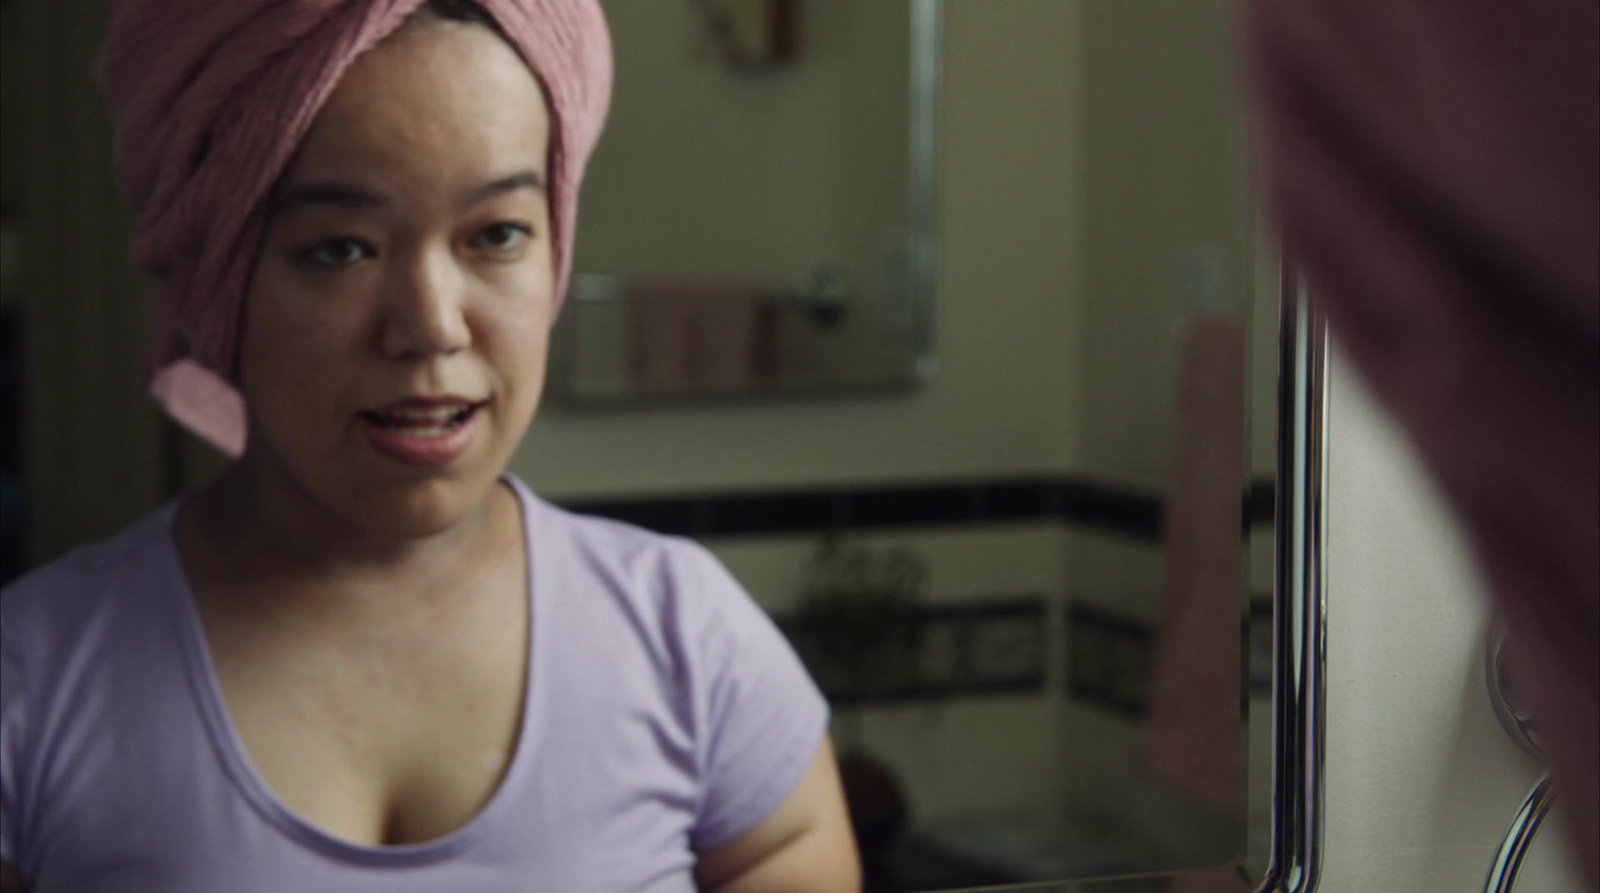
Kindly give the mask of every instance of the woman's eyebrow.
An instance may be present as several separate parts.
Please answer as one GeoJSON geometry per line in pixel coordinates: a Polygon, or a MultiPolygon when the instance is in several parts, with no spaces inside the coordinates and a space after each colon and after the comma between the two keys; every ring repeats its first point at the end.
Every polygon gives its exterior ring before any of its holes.
{"type": "MultiPolygon", "coordinates": [[[[348,210],[378,210],[386,207],[391,203],[383,196],[344,184],[333,182],[308,182],[287,187],[272,197],[269,206],[269,214],[279,215],[310,206],[322,205],[348,210]]],[[[521,189],[530,189],[542,194],[546,191],[542,175],[535,170],[523,170],[495,180],[476,188],[466,195],[461,204],[464,208],[474,206],[491,198],[521,189]]]]}
{"type": "Polygon", "coordinates": [[[467,195],[462,203],[463,207],[470,207],[481,203],[491,198],[521,189],[530,189],[541,194],[545,194],[545,181],[539,172],[530,169],[517,172],[490,182],[474,190],[467,195]]]}
{"type": "Polygon", "coordinates": [[[269,213],[274,216],[314,205],[325,205],[348,210],[376,210],[386,206],[390,203],[382,196],[343,184],[323,182],[312,182],[287,187],[272,198],[269,207],[269,213]]]}

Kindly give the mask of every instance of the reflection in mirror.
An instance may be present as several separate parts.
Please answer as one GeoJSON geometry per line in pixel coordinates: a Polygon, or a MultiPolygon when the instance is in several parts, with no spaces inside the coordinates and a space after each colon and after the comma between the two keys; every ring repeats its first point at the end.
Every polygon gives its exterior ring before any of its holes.
{"type": "MultiPolygon", "coordinates": [[[[1235,0],[605,0],[617,58],[613,114],[582,191],[574,280],[553,341],[548,398],[508,469],[553,503],[703,542],[777,624],[831,703],[833,738],[869,891],[932,891],[1019,883],[1070,891],[1073,879],[1185,871],[1094,886],[1101,891],[1245,891],[1266,875],[1271,815],[1271,715],[1279,296],[1277,261],[1259,250],[1230,38],[1235,0]]],[[[15,142],[6,144],[6,359],[29,371],[33,426],[44,413],[71,414],[71,448],[41,436],[26,476],[35,557],[112,532],[166,496],[209,479],[221,463],[195,442],[156,436],[137,382],[136,314],[121,241],[93,238],[118,207],[109,184],[44,164],[29,174],[80,200],[17,219],[15,142]],[[12,236],[27,229],[34,294],[17,297],[12,236]]],[[[74,130],[93,118],[86,43],[74,57],[29,57],[74,90],[63,112],[36,96],[32,161],[61,134],[106,170],[106,133],[74,130]]],[[[95,30],[60,4],[40,18],[79,38],[95,30]]]]}
{"type": "Polygon", "coordinates": [[[902,389],[932,374],[930,335],[934,239],[932,207],[939,42],[937,8],[925,0],[907,3],[763,2],[607,2],[617,61],[608,132],[586,173],[571,305],[555,334],[550,396],[574,405],[902,389]]]}
{"type": "Polygon", "coordinates": [[[907,74],[920,51],[938,55],[938,268],[924,299],[937,306],[940,378],[918,393],[833,405],[665,408],[636,413],[559,413],[535,430],[525,467],[567,504],[701,539],[778,621],[834,705],[834,738],[870,891],[938,890],[1231,865],[1209,881],[1223,890],[1265,877],[1268,845],[1278,290],[1276,261],[1258,250],[1230,41],[1232,2],[1014,0],[1008,3],[874,4],[818,0],[799,5],[792,55],[768,66],[731,65],[708,46],[693,4],[611,4],[620,64],[617,113],[586,190],[578,289],[597,292],[564,321],[579,357],[567,383],[588,401],[738,390],[778,394],[798,382],[844,386],[906,373],[907,352],[886,351],[895,327],[850,329],[896,303],[915,162],[905,114],[918,108],[907,74]],[[710,340],[671,342],[651,313],[698,301],[727,326],[778,318],[783,335],[738,336],[739,346],[804,343],[816,366],[724,374],[710,340]],[[844,305],[833,330],[792,303],[819,264],[844,305]],[[701,370],[647,381],[648,351],[660,348],[701,370]],[[940,30],[917,31],[917,10],[939,15],[940,30]],[[765,317],[726,309],[779,307],[765,317]]]}

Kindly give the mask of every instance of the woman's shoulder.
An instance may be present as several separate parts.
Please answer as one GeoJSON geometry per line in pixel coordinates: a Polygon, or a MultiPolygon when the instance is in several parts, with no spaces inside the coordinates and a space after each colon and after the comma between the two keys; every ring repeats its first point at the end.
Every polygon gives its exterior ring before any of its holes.
{"type": "Polygon", "coordinates": [[[25,644],[31,649],[81,638],[111,611],[126,609],[137,601],[129,596],[148,591],[168,563],[171,546],[170,525],[172,506],[165,506],[141,519],[108,539],[79,547],[61,557],[30,572],[0,590],[0,629],[4,632],[2,648],[13,652],[25,644]]]}
{"type": "Polygon", "coordinates": [[[741,600],[750,598],[706,546],[686,537],[666,534],[615,519],[576,512],[539,498],[524,489],[529,507],[530,552],[535,561],[552,559],[569,574],[613,591],[630,601],[650,604],[660,611],[708,609],[729,598],[741,600]]]}
{"type": "Polygon", "coordinates": [[[661,533],[635,524],[569,509],[536,495],[519,482],[519,489],[527,509],[526,520],[534,546],[562,543],[576,548],[586,559],[607,565],[633,565],[641,562],[681,560],[705,551],[701,545],[685,537],[661,533]]]}

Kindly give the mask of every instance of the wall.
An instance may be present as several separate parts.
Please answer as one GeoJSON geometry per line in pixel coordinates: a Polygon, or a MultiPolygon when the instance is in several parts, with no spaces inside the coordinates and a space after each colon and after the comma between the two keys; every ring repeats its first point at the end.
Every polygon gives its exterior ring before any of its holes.
{"type": "Polygon", "coordinates": [[[1234,0],[1121,0],[1085,4],[1085,169],[1083,281],[1086,332],[1086,414],[1083,465],[1098,476],[1160,490],[1170,470],[1179,348],[1189,325],[1201,315],[1243,316],[1248,313],[1254,268],[1254,215],[1246,156],[1244,111],[1233,61],[1234,0]]]}
{"type": "MultiPolygon", "coordinates": [[[[1249,467],[1254,475],[1270,477],[1274,464],[1277,285],[1271,256],[1257,251],[1242,103],[1233,61],[1234,2],[1227,0],[1087,2],[1084,8],[1084,245],[1081,271],[1086,339],[1080,374],[1085,377],[1081,470],[1097,478],[1157,492],[1167,491],[1174,464],[1180,350],[1189,326],[1203,315],[1241,318],[1252,338],[1249,467]]],[[[1135,817],[1171,851],[1194,834],[1195,815],[1151,778],[1140,760],[1143,726],[1089,704],[1069,701],[1061,718],[1064,740],[1071,742],[1075,767],[1063,779],[1068,810],[1091,815],[1135,817]]],[[[1156,618],[1163,592],[1163,549],[1086,529],[1066,533],[1068,598],[1130,615],[1156,618]]],[[[1252,592],[1270,593],[1272,549],[1267,543],[1251,542],[1247,551],[1252,592]]]]}
{"type": "MultiPolygon", "coordinates": [[[[1151,394],[1105,410],[1109,419],[1170,412],[1172,366],[1157,355],[1175,345],[1178,327],[1157,325],[1159,338],[1138,340],[1137,331],[1098,349],[1091,369],[1084,278],[1085,194],[1097,193],[1099,217],[1122,225],[1100,265],[1100,313],[1108,319],[1133,300],[1190,310],[1181,303],[1181,251],[1198,240],[1229,240],[1240,219],[1177,212],[1158,228],[1159,243],[1118,204],[1162,208],[1179,196],[1209,203],[1238,178],[1217,178],[1210,165],[1242,162],[1238,155],[1220,160],[1233,119],[1208,120],[1213,103],[1187,110],[1173,129],[1212,151],[1104,155],[1094,171],[1085,165],[1084,78],[1093,72],[1085,44],[1105,37],[1100,73],[1135,45],[1144,17],[1087,19],[1086,5],[1049,0],[1014,0],[1005,4],[947,3],[940,177],[942,264],[938,284],[940,378],[922,392],[886,399],[612,413],[545,408],[512,466],[546,496],[564,497],[1044,471],[1103,472],[1082,454],[1084,387],[1130,377],[1136,387],[1165,376],[1151,394]],[[1127,285],[1128,270],[1153,266],[1159,281],[1127,285]],[[1150,178],[1147,166],[1179,162],[1172,176],[1150,178]],[[1110,194],[1101,178],[1133,196],[1110,194]]],[[[1135,723],[1072,707],[1064,695],[1062,640],[1047,638],[1048,689],[1042,695],[965,699],[941,705],[867,709],[859,723],[863,744],[893,765],[911,791],[918,824],[925,828],[1014,817],[1049,820],[1086,810],[1107,821],[1126,809],[1099,781],[1134,776],[1128,750],[1138,736],[1135,723]]],[[[1142,612],[1155,592],[1160,551],[1101,536],[1076,537],[1048,524],[993,529],[873,535],[866,542],[907,544],[931,559],[934,601],[1015,592],[1044,593],[1057,630],[1068,598],[1086,595],[1142,612]]],[[[799,569],[816,544],[803,536],[707,543],[766,608],[783,611],[797,593],[799,569]]],[[[1192,95],[1159,91],[1159,80],[1185,80],[1194,92],[1222,88],[1217,72],[1202,84],[1186,76],[1216,65],[1220,50],[1183,52],[1195,23],[1160,30],[1160,45],[1173,47],[1168,64],[1145,72],[1144,86],[1159,95],[1121,113],[1111,109],[1123,92],[1102,90],[1100,110],[1126,139],[1192,95]]],[[[1109,458],[1136,440],[1140,455],[1155,454],[1158,472],[1138,482],[1160,487],[1168,468],[1166,434],[1147,425],[1102,453],[1109,458]]],[[[1235,290],[1251,288],[1248,246],[1228,245],[1235,290]]],[[[1197,17],[1219,32],[1226,4],[1212,3],[1197,17]]],[[[1153,321],[1133,315],[1134,329],[1153,321]]]]}
{"type": "Polygon", "coordinates": [[[926,390],[890,397],[644,412],[542,411],[511,466],[537,490],[554,497],[751,487],[1071,469],[1078,460],[1081,338],[1078,263],[1081,156],[1078,101],[1080,4],[1046,0],[1014,0],[1003,4],[956,2],[947,4],[940,175],[942,261],[937,279],[939,379],[926,390]],[[1029,96],[1029,103],[996,99],[1029,96]]]}
{"type": "MultiPolygon", "coordinates": [[[[1045,638],[1046,689],[1043,693],[960,698],[951,701],[836,710],[834,732],[842,747],[857,744],[891,765],[908,790],[916,824],[927,827],[1008,817],[1055,817],[1059,812],[1058,791],[1073,762],[1063,749],[1057,722],[1064,701],[1060,636],[1045,638]]],[[[901,545],[913,549],[930,563],[929,600],[934,603],[1005,594],[1045,595],[1049,628],[1060,629],[1062,564],[1061,531],[1055,524],[1026,523],[941,531],[887,532],[858,536],[852,541],[878,548],[901,545]]],[[[781,612],[791,609],[799,592],[799,573],[817,545],[810,537],[781,537],[756,540],[711,541],[707,544],[768,611],[781,612]]]]}
{"type": "Polygon", "coordinates": [[[18,224],[22,257],[20,283],[26,337],[24,470],[29,502],[28,550],[33,561],[45,560],[76,544],[109,535],[152,508],[158,500],[161,478],[158,462],[159,422],[140,384],[141,334],[149,284],[130,262],[130,223],[111,176],[111,131],[92,79],[92,64],[102,32],[104,11],[102,4],[31,2],[21,5],[23,68],[23,207],[18,224]]]}
{"type": "MultiPolygon", "coordinates": [[[[1080,4],[1050,0],[1016,0],[1007,4],[947,3],[939,183],[942,261],[936,289],[941,376],[923,391],[888,398],[607,414],[551,411],[536,421],[513,467],[542,492],[559,496],[796,485],[1075,470],[1082,357],[1078,273],[1081,211],[1080,4]],[[995,101],[1016,96],[1034,97],[1032,102],[995,101]]],[[[858,728],[862,743],[893,766],[911,793],[914,820],[923,828],[1011,816],[1055,816],[1062,776],[1073,767],[1060,748],[1062,642],[1047,639],[1048,690],[1044,694],[963,699],[944,704],[869,708],[850,726],[835,722],[841,738],[858,728]]],[[[911,546],[930,561],[932,601],[1012,593],[1043,594],[1055,629],[1064,605],[1065,558],[1061,529],[1055,524],[1013,524],[966,530],[886,533],[860,537],[861,543],[911,546]]],[[[800,570],[817,543],[810,537],[770,537],[707,543],[764,606],[775,611],[789,608],[798,592],[800,570]]]]}
{"type": "MultiPolygon", "coordinates": [[[[940,378],[923,392],[889,399],[620,413],[543,410],[512,466],[539,491],[554,498],[1019,472],[1072,471],[1159,490],[1168,478],[1175,349],[1184,324],[1202,310],[1242,311],[1253,293],[1263,297],[1264,380],[1271,383],[1275,282],[1256,292],[1239,109],[1233,104],[1225,38],[1233,4],[1220,0],[1186,6],[1180,16],[1159,0],[1106,4],[1013,0],[1007,3],[947,3],[940,183],[943,261],[938,282],[940,378]],[[1218,282],[1194,284],[1196,264],[1220,264],[1218,282]]],[[[864,744],[892,764],[911,789],[919,823],[933,826],[1016,816],[1142,824],[1171,853],[1193,820],[1150,783],[1130,808],[1129,787],[1141,784],[1136,723],[1067,701],[1061,676],[1063,642],[1051,636],[1049,688],[1043,695],[965,700],[936,707],[872,708],[860,722],[864,744]]],[[[913,546],[934,561],[934,600],[1019,591],[1046,594],[1055,630],[1069,598],[1084,598],[1134,613],[1149,612],[1159,587],[1160,550],[1100,535],[1027,528],[869,537],[913,546]]],[[[709,544],[765,607],[780,611],[795,594],[798,570],[814,544],[804,537],[709,544]]],[[[1256,464],[1270,469],[1271,419],[1265,449],[1256,464]]],[[[615,201],[585,214],[622,213],[615,201]]]]}
{"type": "Polygon", "coordinates": [[[698,4],[609,0],[604,7],[614,41],[615,85],[608,127],[586,174],[574,270],[583,273],[801,277],[821,262],[839,263],[883,238],[882,229],[905,226],[908,204],[909,17],[904,4],[864,4],[832,0],[801,5],[799,59],[772,69],[732,69],[711,46],[698,4]]]}
{"type": "MultiPolygon", "coordinates": [[[[903,304],[910,233],[910,17],[906,3],[814,2],[796,5],[797,58],[759,67],[732,66],[715,46],[698,3],[617,1],[605,5],[614,43],[615,79],[607,129],[586,171],[573,272],[644,279],[679,276],[749,282],[764,288],[805,283],[824,268],[839,276],[851,295],[849,313],[826,331],[793,314],[782,320],[781,372],[786,381],[873,383],[905,379],[911,348],[904,325],[892,326],[887,313],[903,304]]],[[[556,337],[576,337],[573,389],[585,394],[630,393],[626,301],[580,302],[566,310],[556,337]]]]}
{"type": "MultiPolygon", "coordinates": [[[[1376,409],[1341,357],[1335,357],[1331,397],[1328,635],[1328,692],[1326,854],[1322,889],[1328,893],[1464,893],[1481,890],[1488,866],[1511,818],[1536,774],[1502,732],[1488,707],[1482,674],[1485,615],[1482,592],[1459,534],[1395,428],[1376,409]]],[[[1575,893],[1579,888],[1559,856],[1560,825],[1547,825],[1532,850],[1519,890],[1523,893],[1575,893]]]]}

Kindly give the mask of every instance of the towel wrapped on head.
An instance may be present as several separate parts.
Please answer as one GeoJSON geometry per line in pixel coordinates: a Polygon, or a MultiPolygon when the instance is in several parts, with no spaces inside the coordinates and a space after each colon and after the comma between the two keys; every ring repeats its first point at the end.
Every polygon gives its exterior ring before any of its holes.
{"type": "MultiPolygon", "coordinates": [[[[240,454],[247,440],[244,401],[233,385],[245,290],[265,226],[266,198],[346,70],[359,55],[379,43],[424,4],[417,0],[110,0],[110,29],[98,68],[116,129],[116,177],[135,219],[134,257],[161,286],[151,316],[149,348],[152,393],[173,418],[230,454],[240,454]]],[[[612,73],[610,39],[598,0],[477,0],[534,73],[545,93],[552,129],[548,177],[558,301],[570,271],[577,192],[585,165],[601,132],[609,103],[612,73]]]]}

